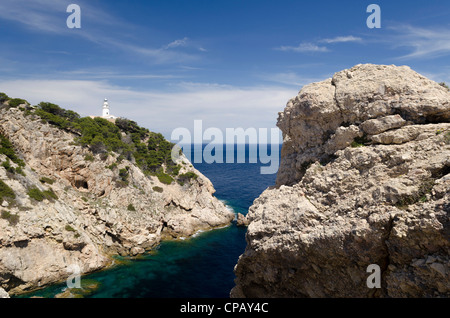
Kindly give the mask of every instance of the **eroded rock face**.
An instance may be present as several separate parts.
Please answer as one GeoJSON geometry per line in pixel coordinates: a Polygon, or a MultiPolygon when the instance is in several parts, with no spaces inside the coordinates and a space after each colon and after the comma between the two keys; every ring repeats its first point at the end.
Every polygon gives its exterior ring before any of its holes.
{"type": "Polygon", "coordinates": [[[405,67],[369,65],[360,65],[338,73],[330,80],[305,86],[280,115],[278,124],[284,135],[282,157],[276,188],[266,190],[254,203],[248,214],[247,248],[235,267],[236,285],[230,295],[237,297],[450,297],[450,267],[449,263],[450,237],[449,214],[450,208],[450,93],[446,89],[405,67]],[[368,288],[367,281],[370,274],[366,270],[371,263],[380,267],[381,288],[368,288]]]}
{"type": "MultiPolygon", "coordinates": [[[[145,176],[141,170],[130,161],[124,160],[115,168],[109,168],[116,160],[116,153],[101,159],[99,154],[93,158],[90,152],[74,143],[74,135],[49,125],[41,123],[39,119],[24,116],[22,110],[2,108],[0,112],[0,133],[9,138],[16,151],[27,164],[23,169],[25,176],[10,173],[0,165],[0,179],[14,191],[16,199],[2,202],[2,210],[17,218],[11,223],[12,217],[0,217],[0,286],[12,294],[34,289],[66,278],[73,273],[67,270],[73,264],[78,265],[84,274],[109,266],[113,254],[132,255],[141,254],[157,245],[163,236],[173,238],[192,235],[201,230],[227,225],[233,220],[234,216],[213,194],[215,190],[208,179],[192,167],[184,156],[180,156],[181,173],[192,171],[199,176],[182,186],[175,182],[169,185],[159,182],[158,178],[145,176]],[[27,193],[33,186],[43,191],[52,189],[58,199],[46,199],[40,202],[31,198],[27,193]],[[128,167],[128,185],[119,182],[118,169],[128,167]],[[42,181],[44,177],[53,180],[52,184],[42,181]]],[[[0,154],[0,163],[6,161],[6,157],[0,154]]]]}
{"type": "Polygon", "coordinates": [[[0,298],[10,298],[9,295],[4,289],[0,288],[0,298]]]}

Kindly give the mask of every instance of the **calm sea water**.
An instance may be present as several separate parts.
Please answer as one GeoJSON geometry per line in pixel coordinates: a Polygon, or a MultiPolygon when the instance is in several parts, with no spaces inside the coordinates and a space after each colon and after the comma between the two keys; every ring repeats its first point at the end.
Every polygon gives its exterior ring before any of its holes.
{"type": "MultiPolygon", "coordinates": [[[[227,227],[200,233],[189,239],[164,242],[149,254],[133,259],[117,258],[117,265],[109,269],[81,277],[81,281],[92,283],[97,286],[94,291],[83,297],[102,298],[175,298],[179,297],[194,298],[207,298],[228,297],[230,291],[234,285],[234,275],[233,270],[239,256],[244,252],[246,244],[245,239],[246,228],[237,227],[234,223],[227,227]]],[[[245,215],[253,202],[265,189],[275,183],[276,174],[268,175],[260,174],[261,163],[249,164],[249,146],[245,150],[246,163],[228,163],[218,164],[194,163],[195,167],[211,180],[216,190],[215,196],[226,203],[230,208],[245,215]]],[[[53,297],[65,290],[66,284],[57,284],[25,296],[53,297]]],[[[237,148],[234,154],[239,155],[237,148]]]]}

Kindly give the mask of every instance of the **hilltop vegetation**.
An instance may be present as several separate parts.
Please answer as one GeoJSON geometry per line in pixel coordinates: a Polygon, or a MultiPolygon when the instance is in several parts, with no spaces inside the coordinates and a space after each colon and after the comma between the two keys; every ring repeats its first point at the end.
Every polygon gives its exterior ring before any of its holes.
{"type": "MultiPolygon", "coordinates": [[[[134,121],[122,118],[116,119],[115,123],[99,117],[94,118],[82,117],[74,111],[65,109],[55,104],[47,102],[42,102],[32,108],[24,99],[11,99],[5,93],[0,93],[0,103],[8,101],[9,107],[17,107],[23,104],[27,106],[19,108],[28,116],[36,116],[44,122],[77,135],[75,142],[80,145],[89,148],[93,155],[107,156],[112,152],[119,154],[117,161],[125,159],[132,161],[147,175],[156,175],[164,183],[171,184],[178,174],[181,167],[173,162],[171,158],[171,152],[174,144],[168,141],[159,133],[152,132],[145,128],[141,127],[134,121]]],[[[180,184],[184,184],[187,176],[183,176],[180,184]]],[[[195,179],[194,176],[188,179],[195,179]]]]}

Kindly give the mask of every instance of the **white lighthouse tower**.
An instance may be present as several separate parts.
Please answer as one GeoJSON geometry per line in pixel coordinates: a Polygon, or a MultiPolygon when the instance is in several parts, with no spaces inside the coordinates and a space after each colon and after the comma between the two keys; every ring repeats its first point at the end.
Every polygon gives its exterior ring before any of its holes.
{"type": "Polygon", "coordinates": [[[109,112],[109,106],[108,101],[106,98],[104,99],[103,108],[102,117],[109,117],[110,113],[109,112]]]}
{"type": "Polygon", "coordinates": [[[117,119],[117,117],[110,114],[109,104],[107,99],[105,97],[102,110],[102,115],[101,117],[108,120],[112,122],[115,122],[115,119],[117,119]]]}

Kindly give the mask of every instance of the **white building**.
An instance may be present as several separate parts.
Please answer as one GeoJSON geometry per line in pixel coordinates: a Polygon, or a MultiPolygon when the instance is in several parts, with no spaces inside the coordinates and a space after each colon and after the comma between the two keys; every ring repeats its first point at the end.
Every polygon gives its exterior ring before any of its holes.
{"type": "Polygon", "coordinates": [[[108,100],[105,98],[104,100],[102,112],[102,118],[109,119],[113,119],[114,121],[117,117],[110,114],[109,103],[108,105],[108,100]]]}

